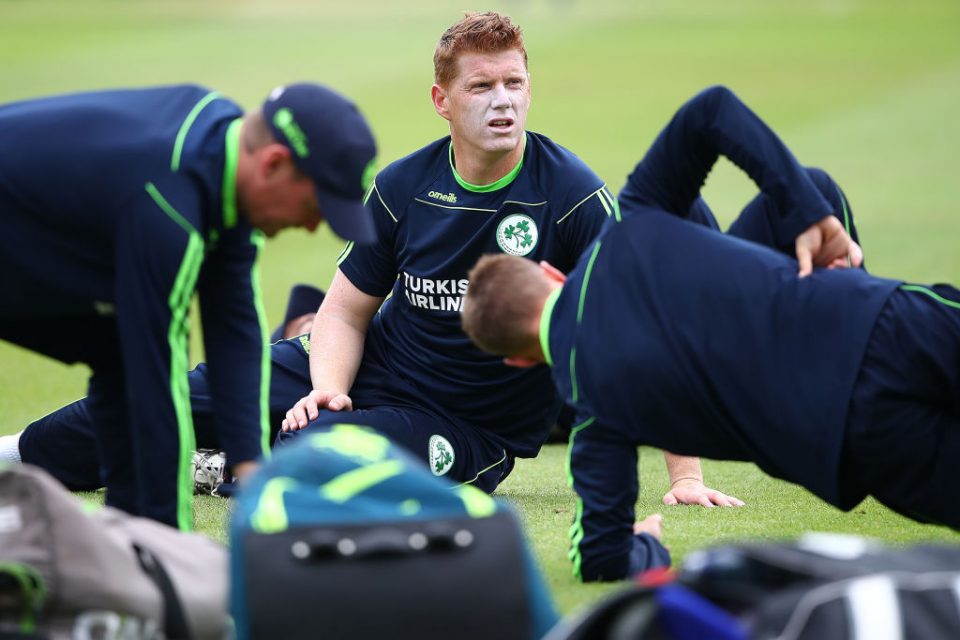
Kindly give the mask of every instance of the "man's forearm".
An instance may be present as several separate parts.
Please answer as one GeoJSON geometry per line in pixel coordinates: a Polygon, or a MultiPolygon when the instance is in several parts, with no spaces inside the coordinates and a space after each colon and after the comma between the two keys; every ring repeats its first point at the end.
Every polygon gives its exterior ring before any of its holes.
{"type": "Polygon", "coordinates": [[[359,330],[348,323],[321,310],[317,315],[311,332],[310,347],[310,372],[313,389],[328,390],[348,394],[358,371],[363,351],[365,339],[365,332],[359,330]]]}

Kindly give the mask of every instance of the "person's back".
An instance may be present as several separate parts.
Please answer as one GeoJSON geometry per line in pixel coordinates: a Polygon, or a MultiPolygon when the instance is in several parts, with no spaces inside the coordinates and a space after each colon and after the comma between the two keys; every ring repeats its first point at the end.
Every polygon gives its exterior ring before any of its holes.
{"type": "MultiPolygon", "coordinates": [[[[118,224],[137,207],[136,203],[148,197],[148,182],[163,190],[163,180],[184,179],[213,199],[219,192],[223,168],[223,148],[216,149],[212,157],[195,148],[210,139],[222,143],[225,127],[243,113],[235,103],[219,96],[195,114],[189,130],[182,128],[195,106],[212,92],[204,87],[187,85],[166,87],[92,92],[36,99],[0,106],[0,137],[4,142],[4,153],[0,160],[0,207],[6,232],[0,235],[0,256],[71,296],[100,301],[114,301],[115,240],[118,224]],[[184,166],[177,177],[171,164],[185,157],[201,164],[198,172],[184,166]]],[[[212,207],[208,201],[198,208],[174,201],[175,208],[192,218],[188,221],[206,234],[209,222],[195,215],[212,207]]],[[[167,197],[177,197],[167,189],[167,197]]]]}
{"type": "Polygon", "coordinates": [[[818,270],[806,278],[797,278],[797,262],[773,250],[708,230],[659,210],[630,216],[601,237],[587,282],[584,265],[572,273],[553,310],[561,318],[579,317],[574,334],[551,331],[551,338],[564,342],[554,353],[591,353],[576,360],[576,383],[589,412],[633,444],[649,444],[683,454],[754,461],[770,474],[804,484],[824,499],[850,508],[864,496],[841,496],[838,469],[849,399],[876,315],[899,282],[876,278],[861,270],[818,270]],[[611,418],[631,415],[631,421],[611,418]]]}

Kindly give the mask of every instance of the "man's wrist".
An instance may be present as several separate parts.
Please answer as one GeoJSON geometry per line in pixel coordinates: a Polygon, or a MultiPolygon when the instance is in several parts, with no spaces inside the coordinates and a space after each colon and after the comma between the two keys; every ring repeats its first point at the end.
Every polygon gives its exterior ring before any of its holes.
{"type": "Polygon", "coordinates": [[[671,484],[670,486],[672,489],[675,485],[684,480],[692,480],[696,482],[702,484],[704,479],[700,476],[690,475],[685,475],[671,480],[671,484]]]}

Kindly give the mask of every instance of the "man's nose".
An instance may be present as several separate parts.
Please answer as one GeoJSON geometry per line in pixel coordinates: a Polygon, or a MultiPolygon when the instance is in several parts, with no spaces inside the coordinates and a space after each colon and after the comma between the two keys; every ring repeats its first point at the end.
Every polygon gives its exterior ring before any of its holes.
{"type": "Polygon", "coordinates": [[[496,109],[502,109],[512,107],[512,102],[509,93],[504,84],[496,84],[493,90],[492,101],[492,107],[496,109]]]}

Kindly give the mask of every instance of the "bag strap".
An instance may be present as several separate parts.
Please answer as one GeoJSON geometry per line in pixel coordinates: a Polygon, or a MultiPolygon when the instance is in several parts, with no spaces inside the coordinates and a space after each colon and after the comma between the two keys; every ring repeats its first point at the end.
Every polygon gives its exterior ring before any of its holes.
{"type": "Polygon", "coordinates": [[[30,638],[39,638],[44,637],[37,633],[37,622],[46,599],[46,587],[43,579],[37,571],[29,565],[12,562],[0,562],[0,597],[4,606],[20,605],[20,615],[17,631],[3,630],[3,637],[30,638]]]}
{"type": "Polygon", "coordinates": [[[170,577],[157,557],[148,550],[137,544],[132,544],[140,564],[147,576],[154,582],[161,594],[163,601],[163,621],[165,636],[168,640],[192,640],[183,608],[170,577]]]}

